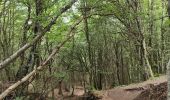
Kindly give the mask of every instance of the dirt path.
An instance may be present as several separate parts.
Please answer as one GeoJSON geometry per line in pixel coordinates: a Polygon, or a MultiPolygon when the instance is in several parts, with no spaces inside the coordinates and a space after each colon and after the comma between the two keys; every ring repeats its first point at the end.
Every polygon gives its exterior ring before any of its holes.
{"type": "MultiPolygon", "coordinates": [[[[161,85],[163,84],[161,83],[165,83],[166,84],[167,80],[167,77],[165,76],[162,76],[152,79],[149,80],[144,82],[133,84],[131,84],[127,86],[116,87],[116,88],[108,90],[97,92],[103,97],[102,100],[151,100],[144,97],[147,96],[147,92],[143,97],[139,96],[141,95],[148,91],[156,92],[155,90],[153,91],[153,89],[157,89],[159,92],[160,90],[161,89],[164,89],[161,93],[158,94],[162,94],[166,95],[163,91],[166,91],[166,85],[161,85]],[[152,86],[153,88],[152,90],[151,88],[152,86]],[[161,86],[163,86],[161,88],[160,87],[161,86]]],[[[162,99],[158,99],[156,100],[160,100],[162,99]]],[[[150,93],[152,92],[148,92],[150,93]]]]}
{"type": "MultiPolygon", "coordinates": [[[[99,91],[95,91],[93,94],[98,97],[103,99],[99,99],[101,100],[166,100],[167,82],[167,77],[165,76],[161,76],[153,79],[147,80],[149,81],[140,82],[142,83],[131,84],[127,86],[122,86],[118,87],[108,90],[99,91]]],[[[64,99],[65,100],[87,100],[85,99],[80,98],[84,93],[83,88],[79,87],[80,88],[75,88],[74,96],[72,97],[68,97],[64,99]]],[[[60,98],[62,97],[57,94],[55,94],[57,100],[63,100],[63,97],[62,99],[60,98]]],[[[58,90],[56,90],[55,93],[58,93],[58,90]]],[[[90,100],[97,100],[95,99],[87,99],[90,100]]],[[[68,94],[64,94],[66,95],[68,96],[68,94]]]]}

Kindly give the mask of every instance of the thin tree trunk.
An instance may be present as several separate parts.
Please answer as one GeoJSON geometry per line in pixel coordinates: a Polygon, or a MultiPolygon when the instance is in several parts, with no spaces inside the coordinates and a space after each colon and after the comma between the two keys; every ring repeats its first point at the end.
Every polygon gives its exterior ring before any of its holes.
{"type": "Polygon", "coordinates": [[[144,37],[142,40],[142,48],[143,52],[142,50],[143,54],[143,55],[146,65],[146,67],[148,68],[144,69],[148,75],[148,76],[153,78],[154,77],[153,72],[151,68],[151,65],[150,64],[147,56],[148,54],[147,55],[146,44],[144,37]]]}
{"type": "MultiPolygon", "coordinates": [[[[163,26],[164,20],[164,18],[162,18],[161,21],[161,73],[165,73],[165,69],[167,68],[165,68],[164,59],[165,54],[164,53],[165,45],[165,41],[164,36],[165,30],[163,26]]],[[[162,16],[164,16],[164,7],[165,5],[164,0],[162,0],[162,16]]]]}

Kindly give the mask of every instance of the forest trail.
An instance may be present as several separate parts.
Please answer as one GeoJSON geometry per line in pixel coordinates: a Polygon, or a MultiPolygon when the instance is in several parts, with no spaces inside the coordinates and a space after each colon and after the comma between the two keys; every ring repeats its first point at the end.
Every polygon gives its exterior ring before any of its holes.
{"type": "Polygon", "coordinates": [[[139,83],[131,84],[127,86],[123,86],[114,88],[112,89],[99,92],[100,95],[102,95],[102,100],[166,100],[167,88],[167,77],[165,76],[159,76],[161,77],[157,77],[153,79],[152,79],[139,83]]]}
{"type": "MultiPolygon", "coordinates": [[[[99,98],[101,98],[98,100],[166,100],[167,90],[167,77],[165,76],[161,76],[153,79],[148,80],[140,83],[131,84],[126,86],[122,86],[116,87],[112,89],[100,91],[96,91],[92,94],[94,95],[99,98]]],[[[86,100],[86,99],[83,99],[83,89],[81,88],[76,88],[74,94],[76,95],[72,97],[65,97],[65,99],[63,100],[86,100]]],[[[62,98],[57,95],[56,96],[57,100],[59,100],[62,98]]],[[[87,99],[87,100],[97,100],[95,99],[87,99]]]]}

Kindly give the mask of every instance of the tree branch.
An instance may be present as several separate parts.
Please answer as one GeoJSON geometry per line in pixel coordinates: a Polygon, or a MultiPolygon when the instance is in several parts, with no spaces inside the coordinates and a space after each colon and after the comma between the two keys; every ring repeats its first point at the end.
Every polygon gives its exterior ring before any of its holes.
{"type": "Polygon", "coordinates": [[[54,48],[52,52],[44,62],[38,67],[36,68],[38,69],[35,69],[28,74],[20,80],[19,81],[15,83],[7,89],[2,93],[0,95],[0,100],[2,100],[4,98],[10,93],[14,90],[19,86],[29,80],[30,78],[31,77],[35,75],[37,71],[41,71],[43,68],[44,67],[48,64],[48,63],[54,56],[55,55],[58,53],[59,53],[59,51],[67,41],[71,39],[75,34],[73,31],[78,24],[84,19],[82,18],[79,20],[74,24],[73,25],[70,29],[70,30],[67,35],[67,38],[57,46],[54,48]]]}
{"type": "Polygon", "coordinates": [[[53,26],[60,15],[65,12],[69,9],[71,8],[71,6],[78,0],[71,0],[71,2],[67,5],[60,9],[59,13],[52,19],[54,20],[50,20],[52,21],[42,30],[42,33],[41,33],[34,38],[31,42],[26,44],[13,54],[9,57],[0,63],[0,70],[1,70],[7,66],[9,64],[15,60],[16,60],[16,57],[17,59],[20,55],[21,54],[24,52],[30,47],[34,44],[44,36],[46,32],[50,30],[52,26],[53,26]]]}

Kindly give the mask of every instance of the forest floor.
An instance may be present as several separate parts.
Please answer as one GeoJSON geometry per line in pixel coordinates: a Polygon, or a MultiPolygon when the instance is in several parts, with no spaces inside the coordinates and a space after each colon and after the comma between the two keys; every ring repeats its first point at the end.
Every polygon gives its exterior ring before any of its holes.
{"type": "Polygon", "coordinates": [[[122,86],[116,87],[112,89],[100,91],[94,91],[88,98],[88,96],[86,97],[82,94],[84,94],[83,88],[79,87],[75,88],[74,95],[75,96],[67,96],[69,95],[68,93],[64,93],[64,96],[59,96],[61,95],[56,94],[58,90],[56,88],[55,93],[56,100],[63,100],[61,99],[68,100],[102,100],[166,100],[167,90],[167,77],[165,76],[161,76],[153,79],[148,80],[140,83],[131,84],[126,86],[122,86]],[[85,98],[87,99],[84,99],[85,98]]]}
{"type": "Polygon", "coordinates": [[[139,83],[131,84],[127,86],[123,86],[114,88],[109,90],[105,90],[98,93],[100,94],[101,92],[103,96],[102,100],[166,100],[167,90],[167,77],[165,76],[159,76],[161,77],[157,77],[153,79],[150,79],[150,80],[139,83]]]}

